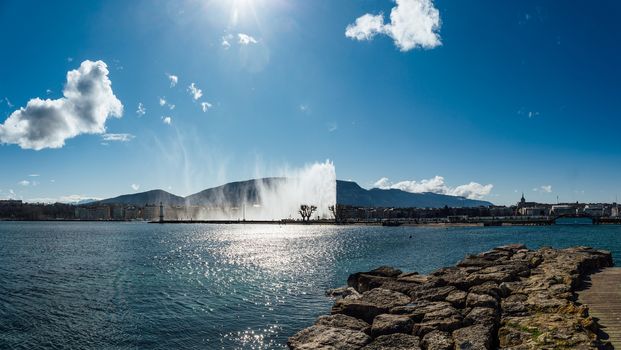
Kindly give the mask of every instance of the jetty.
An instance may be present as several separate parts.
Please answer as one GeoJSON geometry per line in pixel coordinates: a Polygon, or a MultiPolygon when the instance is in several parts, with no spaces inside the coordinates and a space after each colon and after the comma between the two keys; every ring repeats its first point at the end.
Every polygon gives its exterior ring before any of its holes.
{"type": "Polygon", "coordinates": [[[587,247],[575,247],[563,249],[543,248],[531,250],[523,245],[516,244],[498,247],[486,252],[468,256],[454,266],[442,268],[425,275],[385,266],[369,271],[355,273],[349,276],[346,286],[328,291],[334,302],[330,315],[320,316],[314,324],[290,337],[287,344],[292,350],[311,349],[410,349],[433,350],[466,349],[606,349],[612,346],[605,333],[614,341],[615,315],[619,315],[619,302],[605,301],[615,295],[597,293],[619,293],[617,281],[621,280],[619,269],[606,269],[613,265],[612,253],[587,247]],[[590,280],[592,289],[580,294],[581,302],[576,298],[579,287],[590,280]],[[591,316],[588,300],[593,303],[593,313],[599,315],[602,325],[591,316]]]}
{"type": "Polygon", "coordinates": [[[585,282],[586,288],[578,292],[578,301],[583,304],[589,306],[589,315],[595,318],[600,325],[602,334],[600,336],[610,342],[614,349],[621,349],[621,268],[607,268],[590,276],[585,282]]]}

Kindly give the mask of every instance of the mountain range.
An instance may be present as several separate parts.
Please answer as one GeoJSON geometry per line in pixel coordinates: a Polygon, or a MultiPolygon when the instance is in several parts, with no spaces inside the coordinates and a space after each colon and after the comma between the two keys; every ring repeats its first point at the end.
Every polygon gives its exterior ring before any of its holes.
{"type": "MultiPolygon", "coordinates": [[[[228,206],[239,206],[243,203],[256,203],[260,201],[260,187],[267,188],[274,188],[281,182],[286,181],[286,178],[263,178],[259,179],[228,183],[224,185],[204,190],[186,197],[178,196],[163,190],[153,190],[139,193],[122,195],[117,197],[102,200],[94,203],[101,204],[118,204],[142,206],[149,204],[180,205],[221,206],[223,202],[228,206]]],[[[354,182],[337,180],[337,204],[365,207],[416,207],[420,208],[467,207],[489,206],[493,204],[486,201],[469,199],[462,197],[433,193],[412,193],[396,189],[364,189],[354,182]]]]}

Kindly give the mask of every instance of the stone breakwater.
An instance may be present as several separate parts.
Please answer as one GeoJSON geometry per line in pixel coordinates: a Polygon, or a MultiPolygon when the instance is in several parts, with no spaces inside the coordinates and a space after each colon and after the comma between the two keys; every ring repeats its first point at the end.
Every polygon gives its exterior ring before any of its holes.
{"type": "Polygon", "coordinates": [[[381,267],[374,270],[349,275],[347,286],[327,292],[336,299],[329,316],[320,316],[313,326],[302,330],[288,339],[289,349],[413,349],[436,350],[461,349],[555,349],[559,348],[584,349],[607,348],[598,336],[599,326],[588,314],[588,306],[575,303],[575,290],[588,274],[613,265],[611,253],[584,247],[561,249],[543,248],[531,251],[522,245],[508,245],[467,257],[453,267],[441,268],[426,276],[414,272],[408,273],[389,267],[381,267]]]}

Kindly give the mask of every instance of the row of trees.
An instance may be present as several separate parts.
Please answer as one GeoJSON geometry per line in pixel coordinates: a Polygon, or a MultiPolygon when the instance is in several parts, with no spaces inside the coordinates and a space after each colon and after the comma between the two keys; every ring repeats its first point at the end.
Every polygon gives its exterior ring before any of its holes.
{"type": "MultiPolygon", "coordinates": [[[[333,215],[336,222],[343,222],[345,219],[346,207],[342,205],[337,204],[335,205],[329,206],[329,210],[333,215]]],[[[301,220],[308,222],[313,214],[318,208],[314,205],[303,204],[300,206],[299,213],[303,219],[301,220]]]]}

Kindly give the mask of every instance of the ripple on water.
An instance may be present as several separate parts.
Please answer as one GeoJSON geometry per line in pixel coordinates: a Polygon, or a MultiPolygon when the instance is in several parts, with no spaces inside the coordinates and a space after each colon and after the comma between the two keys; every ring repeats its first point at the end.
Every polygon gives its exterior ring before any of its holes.
{"type": "Polygon", "coordinates": [[[576,226],[479,228],[353,227],[250,225],[155,225],[128,223],[19,223],[0,222],[0,348],[59,348],[71,346],[79,348],[151,348],[158,349],[181,348],[266,349],[283,348],[288,336],[313,322],[315,317],[328,311],[331,301],[323,295],[325,290],[344,284],[349,273],[386,265],[427,273],[436,268],[453,264],[466,254],[480,252],[501,244],[520,242],[535,248],[544,245],[556,246],[587,245],[612,250],[617,264],[621,262],[621,226],[576,226]]]}

